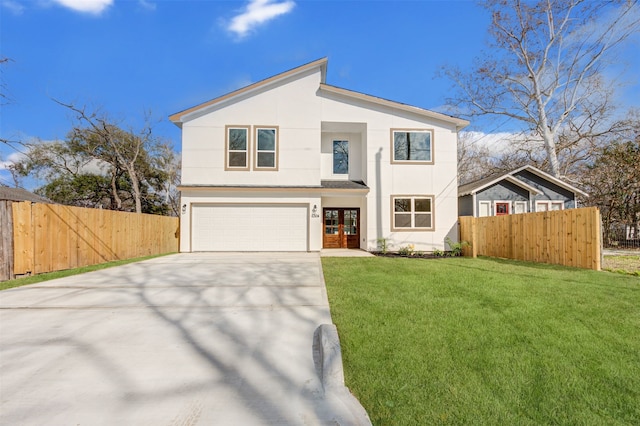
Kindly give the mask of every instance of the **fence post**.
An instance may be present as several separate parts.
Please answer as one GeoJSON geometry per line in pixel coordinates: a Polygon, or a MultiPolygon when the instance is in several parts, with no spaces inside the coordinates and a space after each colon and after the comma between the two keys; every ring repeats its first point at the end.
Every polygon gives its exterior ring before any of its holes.
{"type": "Polygon", "coordinates": [[[478,251],[477,246],[477,221],[476,217],[472,217],[470,223],[471,221],[471,248],[472,258],[476,258],[477,256],[478,251]]]}
{"type": "Polygon", "coordinates": [[[14,243],[12,201],[0,201],[0,281],[8,280],[14,278],[14,260],[13,247],[14,243]]]}
{"type": "Polygon", "coordinates": [[[596,232],[596,240],[595,244],[596,254],[595,258],[596,260],[595,270],[600,271],[602,266],[604,253],[603,246],[603,240],[602,236],[603,230],[601,218],[599,209],[596,207],[594,207],[594,214],[597,225],[596,228],[598,232],[596,232]]]}

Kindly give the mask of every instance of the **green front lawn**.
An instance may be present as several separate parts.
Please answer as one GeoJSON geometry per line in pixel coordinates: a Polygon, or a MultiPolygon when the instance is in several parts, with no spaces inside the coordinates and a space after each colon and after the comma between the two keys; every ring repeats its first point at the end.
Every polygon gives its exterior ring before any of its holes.
{"type": "Polygon", "coordinates": [[[545,424],[640,424],[640,279],[632,276],[502,260],[458,258],[431,260],[392,258],[323,258],[322,262],[333,317],[340,334],[347,385],[363,404],[375,425],[486,424],[524,425],[545,424]]]}

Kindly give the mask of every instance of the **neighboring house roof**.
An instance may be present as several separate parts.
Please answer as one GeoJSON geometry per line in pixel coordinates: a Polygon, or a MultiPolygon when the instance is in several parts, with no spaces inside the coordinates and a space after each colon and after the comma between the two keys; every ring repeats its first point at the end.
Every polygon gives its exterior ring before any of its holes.
{"type": "Polygon", "coordinates": [[[458,187],[458,196],[463,196],[476,193],[501,181],[506,180],[519,186],[535,194],[540,194],[541,191],[527,184],[515,176],[519,172],[526,170],[571,192],[587,196],[588,194],[575,187],[536,168],[530,165],[526,165],[507,173],[494,175],[472,182],[462,185],[458,187]]]}
{"type": "Polygon", "coordinates": [[[526,165],[515,170],[511,172],[512,175],[516,174],[521,171],[526,170],[542,178],[552,182],[561,187],[575,193],[588,197],[587,193],[569,184],[564,181],[557,178],[537,168],[530,165],[526,165]]]}
{"type": "Polygon", "coordinates": [[[425,117],[455,124],[457,129],[460,130],[468,125],[468,121],[417,107],[333,86],[326,84],[326,77],[328,58],[322,58],[242,88],[172,115],[168,118],[181,128],[182,123],[190,119],[206,114],[209,110],[217,108],[226,102],[230,102],[239,97],[248,96],[257,91],[265,90],[271,86],[276,85],[288,78],[319,68],[321,72],[321,79],[319,91],[366,102],[394,109],[413,113],[425,117]]]}
{"type": "Polygon", "coordinates": [[[493,175],[483,179],[459,186],[458,191],[458,196],[470,195],[476,193],[485,189],[504,180],[508,181],[534,194],[540,194],[541,191],[527,184],[521,180],[515,177],[510,172],[505,174],[497,175],[493,175]]]}
{"type": "Polygon", "coordinates": [[[47,203],[51,203],[51,201],[45,198],[33,193],[23,189],[19,188],[12,188],[8,187],[0,186],[0,200],[17,201],[26,201],[47,203]]]}

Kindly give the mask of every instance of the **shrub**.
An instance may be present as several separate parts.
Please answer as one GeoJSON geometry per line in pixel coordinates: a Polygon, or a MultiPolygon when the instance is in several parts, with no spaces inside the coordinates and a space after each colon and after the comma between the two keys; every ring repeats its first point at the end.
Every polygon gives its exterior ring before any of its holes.
{"type": "Polygon", "coordinates": [[[467,241],[463,241],[455,243],[448,237],[445,240],[446,244],[449,246],[450,250],[452,256],[457,257],[462,255],[463,248],[471,245],[467,241]]]}

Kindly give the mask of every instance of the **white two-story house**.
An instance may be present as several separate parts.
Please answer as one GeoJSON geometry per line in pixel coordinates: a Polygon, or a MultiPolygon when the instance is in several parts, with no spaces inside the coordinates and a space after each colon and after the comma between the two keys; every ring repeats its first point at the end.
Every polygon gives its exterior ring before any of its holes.
{"type": "Polygon", "coordinates": [[[468,122],[464,120],[326,84],[327,59],[320,59],[172,115],[170,119],[182,129],[182,198],[180,251],[184,252],[199,251],[318,251],[324,248],[356,248],[375,251],[383,238],[393,251],[412,244],[416,251],[445,250],[445,238],[457,239],[457,134],[468,122]]]}

